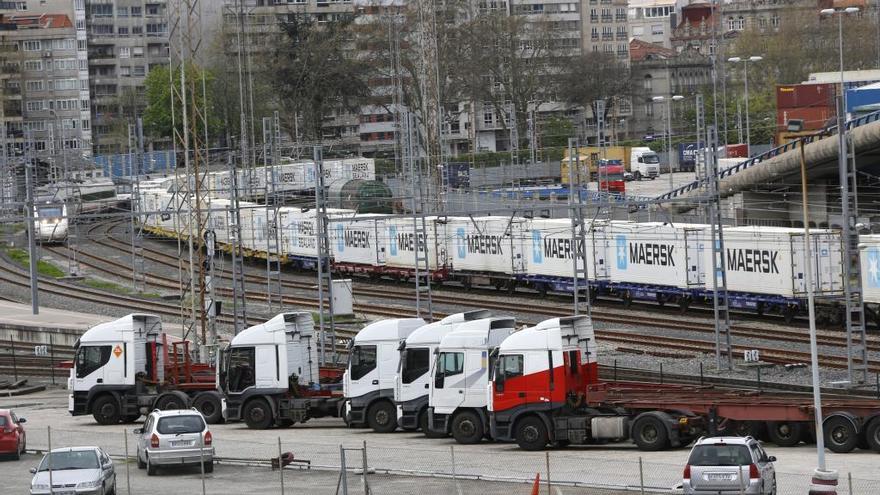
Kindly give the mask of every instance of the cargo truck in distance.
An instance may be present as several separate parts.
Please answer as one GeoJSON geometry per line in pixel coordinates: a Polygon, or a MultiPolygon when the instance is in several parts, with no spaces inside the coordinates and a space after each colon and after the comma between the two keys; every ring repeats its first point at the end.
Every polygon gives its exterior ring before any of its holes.
{"type": "Polygon", "coordinates": [[[630,166],[630,170],[635,180],[640,180],[643,178],[648,178],[652,180],[656,179],[660,174],[660,159],[658,154],[647,147],[634,147],[631,149],[630,166]]]}
{"type": "Polygon", "coordinates": [[[130,422],[155,409],[181,409],[195,406],[211,424],[224,420],[244,420],[250,428],[267,428],[271,426],[285,426],[323,416],[339,416],[343,397],[322,386],[311,312],[280,313],[267,322],[242,330],[219,354],[219,369],[212,364],[195,362],[191,357],[190,341],[175,341],[162,331],[160,318],[154,315],[134,314],[90,328],[76,343],[74,364],[69,381],[69,410],[72,415],[92,415],[99,424],[130,422]]]}
{"type": "MultiPolygon", "coordinates": [[[[490,401],[491,436],[498,441],[513,441],[526,450],[540,450],[550,445],[595,444],[632,439],[640,450],[653,451],[685,446],[701,436],[720,433],[759,435],[765,432],[769,440],[780,446],[795,446],[813,429],[814,413],[811,396],[776,395],[748,390],[718,390],[708,387],[664,385],[635,382],[602,382],[598,376],[595,336],[589,316],[575,316],[551,319],[513,334],[500,344],[489,391],[490,401]]],[[[850,452],[860,444],[880,453],[880,400],[851,398],[823,400],[824,426],[826,447],[835,452],[850,452]]]]}

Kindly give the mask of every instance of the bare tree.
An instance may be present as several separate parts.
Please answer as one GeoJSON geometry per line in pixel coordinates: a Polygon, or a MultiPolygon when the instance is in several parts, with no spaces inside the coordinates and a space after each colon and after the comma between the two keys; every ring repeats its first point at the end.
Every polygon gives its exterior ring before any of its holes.
{"type": "Polygon", "coordinates": [[[592,109],[592,115],[597,116],[596,101],[604,101],[604,114],[605,120],[612,113],[616,104],[623,99],[632,97],[632,85],[629,68],[623,63],[617,60],[613,54],[598,52],[591,52],[586,54],[576,57],[569,62],[569,69],[561,74],[559,78],[558,93],[563,100],[570,104],[592,109]]]}

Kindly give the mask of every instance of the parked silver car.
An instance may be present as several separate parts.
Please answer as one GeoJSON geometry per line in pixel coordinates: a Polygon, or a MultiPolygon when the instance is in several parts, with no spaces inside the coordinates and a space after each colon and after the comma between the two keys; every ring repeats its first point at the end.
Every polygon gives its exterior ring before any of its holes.
{"type": "Polygon", "coordinates": [[[748,436],[746,437],[705,437],[698,440],[691,451],[683,475],[683,491],[685,495],[719,494],[768,495],[776,495],[777,491],[775,471],[773,464],[776,460],[774,456],[769,456],[757,440],[748,436]]]}
{"type": "Polygon", "coordinates": [[[147,416],[143,428],[135,429],[134,433],[137,437],[137,462],[139,468],[146,469],[148,475],[154,475],[159,467],[165,467],[203,464],[205,473],[213,472],[214,449],[212,445],[212,435],[201,413],[195,409],[154,411],[147,416]]]}
{"type": "Polygon", "coordinates": [[[31,484],[30,495],[50,494],[57,495],[99,495],[116,494],[116,475],[113,463],[109,456],[97,446],[53,449],[50,454],[45,455],[38,467],[30,470],[34,475],[31,484]],[[50,491],[50,467],[52,488],[50,491]]]}

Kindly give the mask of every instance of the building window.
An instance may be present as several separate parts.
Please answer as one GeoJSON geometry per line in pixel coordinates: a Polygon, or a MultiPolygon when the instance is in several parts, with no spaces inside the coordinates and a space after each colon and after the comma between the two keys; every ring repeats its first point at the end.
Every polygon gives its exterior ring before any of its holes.
{"type": "Polygon", "coordinates": [[[762,30],[766,29],[767,25],[767,18],[763,17],[759,17],[758,20],[759,28],[762,30]]]}
{"type": "Polygon", "coordinates": [[[645,113],[647,117],[653,117],[654,115],[654,107],[653,102],[647,102],[645,106],[645,113]]]}
{"type": "Polygon", "coordinates": [[[76,139],[70,139],[68,140],[64,140],[64,148],[67,149],[79,149],[79,141],[76,139]]]}
{"type": "Polygon", "coordinates": [[[89,110],[90,106],[90,100],[86,99],[81,99],[80,102],[80,109],[83,110],[89,110]]]}
{"type": "Polygon", "coordinates": [[[84,130],[89,130],[90,128],[90,121],[87,119],[82,119],[81,124],[81,128],[84,130]]]}
{"type": "Polygon", "coordinates": [[[131,17],[141,17],[142,15],[142,7],[138,6],[132,6],[130,10],[130,13],[131,17]]]}
{"type": "Polygon", "coordinates": [[[31,100],[26,102],[26,107],[27,111],[35,112],[39,111],[43,111],[45,108],[45,101],[41,100],[31,100]]]}
{"type": "Polygon", "coordinates": [[[771,18],[770,23],[773,28],[778,28],[780,25],[780,17],[776,14],[774,14],[771,18]]]}
{"type": "MultiPolygon", "coordinates": [[[[76,49],[76,40],[72,38],[65,39],[57,39],[51,40],[53,50],[72,50],[76,49]]],[[[112,25],[111,28],[112,33],[112,25]]]]}
{"type": "Polygon", "coordinates": [[[43,67],[42,60],[26,60],[24,63],[24,70],[29,71],[42,71],[43,67]]]}
{"type": "Polygon", "coordinates": [[[46,141],[38,140],[40,141],[34,141],[34,147],[35,151],[45,151],[46,149],[46,141]]]}
{"type": "Polygon", "coordinates": [[[132,75],[136,77],[141,77],[145,76],[146,71],[144,66],[136,65],[138,66],[133,66],[132,75]]]}
{"type": "Polygon", "coordinates": [[[117,30],[117,34],[120,35],[127,36],[129,33],[129,28],[124,26],[120,26],[117,30]]]}
{"type": "Polygon", "coordinates": [[[144,51],[143,47],[133,47],[132,49],[132,53],[135,58],[139,58],[144,56],[144,51]]]}
{"type": "Polygon", "coordinates": [[[30,121],[32,122],[26,123],[25,127],[32,131],[39,132],[45,131],[46,127],[46,121],[30,121]]]}
{"type": "Polygon", "coordinates": [[[146,34],[149,36],[156,36],[164,34],[167,30],[167,25],[164,23],[158,23],[154,24],[146,24],[146,34]]]}
{"type": "Polygon", "coordinates": [[[490,109],[484,109],[484,125],[492,125],[494,120],[494,116],[492,110],[490,109]]]}
{"type": "Polygon", "coordinates": [[[632,35],[635,37],[643,36],[644,32],[644,28],[641,26],[634,26],[632,29],[632,35]]]}
{"type": "Polygon", "coordinates": [[[27,80],[26,83],[26,91],[44,91],[44,80],[27,80]]]}
{"type": "Polygon", "coordinates": [[[62,119],[62,129],[69,130],[78,128],[77,127],[78,119],[62,119]]]}
{"type": "Polygon", "coordinates": [[[130,58],[130,48],[128,47],[120,47],[119,54],[119,58],[121,59],[130,58]]]}
{"type": "Polygon", "coordinates": [[[661,24],[655,24],[651,26],[652,31],[652,35],[662,35],[664,34],[663,25],[661,24]]]}
{"type": "Polygon", "coordinates": [[[113,17],[113,5],[108,3],[104,4],[97,4],[93,3],[89,6],[90,10],[90,14],[94,17],[113,17]]]}
{"type": "Polygon", "coordinates": [[[643,87],[644,91],[648,94],[651,94],[653,91],[653,83],[652,76],[647,74],[644,78],[643,83],[643,87]]]}
{"type": "Polygon", "coordinates": [[[27,3],[25,2],[16,2],[16,9],[19,11],[27,11],[27,3]]]}
{"type": "Polygon", "coordinates": [[[40,40],[28,40],[23,42],[23,51],[39,51],[43,48],[40,40]]]}
{"type": "Polygon", "coordinates": [[[609,43],[605,43],[603,47],[603,51],[606,53],[613,53],[614,49],[614,48],[613,44],[609,43]]]}
{"type": "Polygon", "coordinates": [[[117,8],[117,17],[128,17],[128,13],[129,11],[128,7],[121,6],[117,8]]]}
{"type": "Polygon", "coordinates": [[[128,77],[131,75],[131,71],[129,66],[120,66],[120,73],[119,71],[120,76],[124,77],[128,77]]]}

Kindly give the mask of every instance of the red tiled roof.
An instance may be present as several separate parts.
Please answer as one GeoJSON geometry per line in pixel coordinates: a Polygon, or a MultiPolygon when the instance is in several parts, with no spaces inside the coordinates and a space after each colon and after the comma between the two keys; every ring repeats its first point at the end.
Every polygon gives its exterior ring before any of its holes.
{"type": "Polygon", "coordinates": [[[666,48],[660,45],[636,39],[630,41],[630,57],[633,62],[645,60],[650,56],[653,55],[659,58],[670,58],[675,56],[676,52],[672,49],[666,48]]]}

